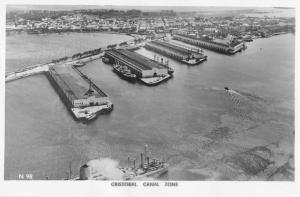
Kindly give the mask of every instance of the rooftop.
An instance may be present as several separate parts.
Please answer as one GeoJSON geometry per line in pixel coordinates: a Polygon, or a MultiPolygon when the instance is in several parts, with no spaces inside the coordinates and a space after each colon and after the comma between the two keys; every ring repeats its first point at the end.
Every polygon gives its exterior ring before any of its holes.
{"type": "MultiPolygon", "coordinates": [[[[79,99],[87,98],[88,96],[87,92],[88,92],[90,86],[88,82],[82,78],[76,70],[75,70],[69,65],[59,64],[61,65],[58,65],[54,66],[55,72],[56,70],[57,75],[61,80],[59,83],[62,88],[66,91],[68,92],[72,99],[72,100],[79,99]]],[[[93,94],[97,97],[105,97],[106,95],[100,91],[100,92],[92,86],[93,94]]]]}
{"type": "Polygon", "coordinates": [[[114,50],[112,51],[116,53],[123,58],[139,67],[140,69],[145,70],[152,70],[153,68],[164,69],[165,69],[165,67],[154,61],[137,53],[133,52],[123,49],[117,49],[119,50],[114,50]]]}
{"type": "Polygon", "coordinates": [[[183,54],[184,55],[188,55],[192,52],[191,51],[187,49],[173,44],[168,42],[158,41],[152,41],[153,43],[158,44],[162,46],[166,47],[179,52],[183,54]]]}

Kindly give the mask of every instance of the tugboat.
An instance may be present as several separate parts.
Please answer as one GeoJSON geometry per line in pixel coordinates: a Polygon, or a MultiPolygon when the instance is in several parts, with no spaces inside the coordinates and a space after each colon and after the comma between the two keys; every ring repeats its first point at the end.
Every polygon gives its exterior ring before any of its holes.
{"type": "MultiPolygon", "coordinates": [[[[123,167],[119,167],[120,172],[122,176],[121,180],[141,180],[148,177],[157,178],[168,172],[168,167],[169,165],[165,162],[158,160],[159,159],[150,158],[150,152],[148,151],[148,147],[146,144],[144,147],[144,153],[140,153],[140,165],[136,166],[136,162],[137,158],[133,160],[133,166],[124,168],[123,167]]],[[[106,174],[94,168],[91,162],[87,162],[87,163],[80,167],[80,175],[70,180],[111,180],[111,178],[106,174]]],[[[128,161],[130,161],[130,159],[128,156],[128,161]]]]}
{"type": "Polygon", "coordinates": [[[137,78],[137,76],[135,74],[131,73],[130,69],[126,66],[122,65],[120,65],[117,63],[113,65],[113,68],[114,72],[115,72],[120,76],[125,79],[132,82],[136,80],[137,78]]]}
{"type": "Polygon", "coordinates": [[[170,67],[168,67],[168,74],[172,75],[174,73],[174,69],[170,67]]]}

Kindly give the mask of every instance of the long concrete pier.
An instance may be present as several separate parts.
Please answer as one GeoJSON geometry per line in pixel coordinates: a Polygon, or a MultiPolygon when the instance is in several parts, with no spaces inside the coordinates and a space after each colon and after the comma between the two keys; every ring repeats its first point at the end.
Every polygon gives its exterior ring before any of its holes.
{"type": "MultiPolygon", "coordinates": [[[[96,115],[110,112],[113,108],[113,104],[105,93],[85,75],[78,69],[76,68],[77,64],[71,65],[61,64],[63,65],[56,65],[50,68],[46,74],[49,80],[65,104],[67,108],[71,113],[75,120],[86,121],[96,118],[96,115]]],[[[84,64],[79,65],[84,67],[84,64]]]]}
{"type": "Polygon", "coordinates": [[[43,64],[39,64],[20,69],[14,72],[7,73],[5,76],[5,81],[8,82],[15,80],[20,79],[38,74],[45,74],[65,104],[67,108],[71,113],[75,120],[79,120],[85,122],[93,119],[97,117],[97,115],[110,112],[113,108],[113,104],[105,93],[85,75],[76,67],[79,66],[84,66],[88,62],[98,59],[102,57],[104,53],[101,49],[97,49],[97,52],[92,51],[92,55],[88,54],[87,56],[77,58],[71,57],[54,60],[50,63],[43,64]]]}

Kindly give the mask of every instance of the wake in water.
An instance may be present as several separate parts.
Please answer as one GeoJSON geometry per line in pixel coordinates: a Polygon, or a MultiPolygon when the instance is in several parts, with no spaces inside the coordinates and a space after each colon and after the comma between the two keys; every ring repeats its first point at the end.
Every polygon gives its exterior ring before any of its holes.
{"type": "Polygon", "coordinates": [[[242,92],[238,90],[229,89],[228,87],[224,87],[224,91],[227,99],[228,97],[232,105],[230,105],[230,110],[240,118],[243,120],[259,121],[262,120],[263,114],[265,114],[266,110],[266,100],[256,95],[250,93],[244,92],[242,92]]]}

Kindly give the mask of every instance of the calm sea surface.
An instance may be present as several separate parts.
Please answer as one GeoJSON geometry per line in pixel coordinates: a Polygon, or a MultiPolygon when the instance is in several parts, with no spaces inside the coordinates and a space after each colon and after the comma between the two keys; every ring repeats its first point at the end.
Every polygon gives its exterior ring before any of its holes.
{"type": "MultiPolygon", "coordinates": [[[[52,86],[44,75],[39,75],[11,82],[6,84],[5,135],[5,179],[18,179],[19,174],[32,173],[35,179],[62,179],[67,177],[70,163],[74,175],[78,173],[78,167],[85,161],[99,157],[108,157],[118,161],[122,165],[127,165],[127,156],[134,157],[143,149],[143,144],[148,144],[154,156],[167,160],[171,164],[167,179],[192,180],[203,180],[208,178],[190,171],[208,158],[199,153],[195,147],[188,146],[194,140],[192,136],[201,136],[210,131],[222,122],[222,115],[226,114],[228,109],[225,102],[222,87],[228,86],[236,90],[256,95],[269,103],[277,114],[275,120],[284,119],[288,126],[282,126],[283,132],[293,130],[294,94],[294,48],[295,36],[290,34],[263,39],[259,39],[247,44],[247,50],[232,56],[225,55],[205,50],[209,60],[197,66],[189,66],[170,60],[170,64],[175,70],[174,77],[165,83],[155,87],[148,87],[138,83],[133,84],[119,78],[112,70],[111,66],[104,64],[99,60],[92,62],[80,69],[86,74],[108,95],[114,104],[114,109],[110,114],[100,116],[94,121],[89,124],[84,124],[74,121],[52,86]],[[278,116],[282,111],[285,116],[278,116]]],[[[34,64],[47,62],[53,59],[73,54],[77,52],[97,48],[131,39],[132,37],[122,35],[94,33],[88,34],[78,33],[68,34],[32,35],[8,35],[6,43],[6,72],[34,64]]],[[[137,52],[152,58],[154,53],[140,48],[137,52]]],[[[260,143],[266,144],[278,139],[265,137],[260,143]]],[[[242,149],[244,145],[235,145],[242,149]]]]}

